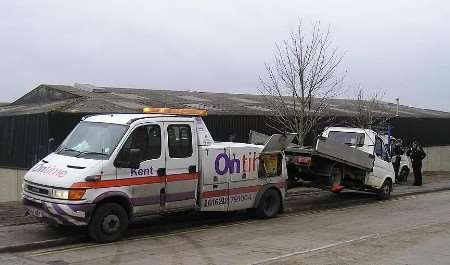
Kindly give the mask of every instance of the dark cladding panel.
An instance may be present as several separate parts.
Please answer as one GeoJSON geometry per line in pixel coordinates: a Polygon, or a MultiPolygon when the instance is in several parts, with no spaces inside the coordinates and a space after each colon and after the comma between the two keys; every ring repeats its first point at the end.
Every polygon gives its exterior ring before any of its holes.
{"type": "MultiPolygon", "coordinates": [[[[21,168],[29,168],[37,161],[47,155],[47,144],[49,138],[55,138],[55,145],[59,145],[81,119],[86,113],[71,113],[51,112],[47,114],[20,115],[5,117],[0,117],[0,167],[21,168]]],[[[277,132],[267,125],[267,117],[252,115],[210,115],[203,118],[214,139],[218,141],[226,141],[247,142],[251,130],[269,135],[277,132]]],[[[450,145],[450,119],[434,118],[400,118],[390,121],[393,128],[393,135],[404,139],[407,145],[414,139],[419,140],[423,146],[431,146],[450,145]]],[[[336,118],[332,124],[322,124],[321,129],[327,125],[348,125],[344,118],[336,118]]],[[[306,144],[311,144],[321,130],[317,130],[309,135],[306,144]]]]}
{"type": "Polygon", "coordinates": [[[414,140],[418,140],[422,146],[439,146],[450,145],[450,119],[438,118],[399,118],[391,121],[392,127],[392,132],[394,136],[402,138],[406,144],[410,144],[414,140]]]}
{"type": "Polygon", "coordinates": [[[47,154],[47,126],[48,122],[46,114],[34,114],[30,115],[22,115],[6,117],[0,117],[0,167],[17,168],[28,168],[41,159],[47,154]]]}
{"type": "Polygon", "coordinates": [[[85,116],[90,114],[82,113],[69,113],[55,112],[51,112],[48,119],[49,121],[48,134],[49,138],[53,138],[55,142],[54,142],[56,146],[59,146],[66,137],[72,130],[81,120],[85,116]]]}
{"type": "Polygon", "coordinates": [[[276,132],[266,125],[266,116],[251,116],[229,115],[210,115],[203,118],[214,140],[219,141],[228,141],[232,140],[238,142],[247,142],[248,140],[250,129],[261,133],[267,134],[271,134],[276,132]]]}

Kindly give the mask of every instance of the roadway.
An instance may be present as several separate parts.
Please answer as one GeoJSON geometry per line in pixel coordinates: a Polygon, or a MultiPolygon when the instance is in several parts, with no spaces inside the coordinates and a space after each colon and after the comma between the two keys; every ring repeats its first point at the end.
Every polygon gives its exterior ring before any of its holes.
{"type": "MultiPolygon", "coordinates": [[[[338,208],[301,211],[291,210],[275,219],[265,220],[255,220],[247,218],[242,214],[232,215],[222,222],[201,222],[173,229],[160,229],[160,224],[145,221],[141,224],[154,225],[157,232],[138,235],[132,234],[124,241],[100,245],[89,242],[53,248],[17,253],[7,253],[0,255],[0,264],[48,264],[52,265],[81,264],[111,265],[116,264],[280,264],[450,264],[450,258],[450,191],[439,192],[398,197],[389,201],[380,202],[373,200],[361,204],[338,208]]],[[[184,218],[190,224],[192,217],[180,216],[174,217],[181,224],[184,218]]]]}

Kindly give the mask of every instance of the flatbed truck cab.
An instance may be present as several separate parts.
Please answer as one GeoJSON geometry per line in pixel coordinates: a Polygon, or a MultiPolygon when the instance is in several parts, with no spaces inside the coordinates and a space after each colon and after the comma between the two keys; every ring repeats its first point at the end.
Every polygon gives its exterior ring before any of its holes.
{"type": "Polygon", "coordinates": [[[287,173],[283,150],[293,136],[273,135],[270,141],[265,146],[230,142],[214,142],[201,117],[206,112],[199,110],[177,109],[145,109],[146,114],[120,114],[96,115],[83,118],[58,148],[31,168],[24,177],[22,201],[28,213],[46,222],[61,225],[87,225],[90,236],[96,241],[105,242],[118,240],[124,235],[130,222],[136,217],[161,213],[193,210],[200,211],[232,211],[250,209],[260,218],[272,218],[282,209],[285,196],[287,173]]]}

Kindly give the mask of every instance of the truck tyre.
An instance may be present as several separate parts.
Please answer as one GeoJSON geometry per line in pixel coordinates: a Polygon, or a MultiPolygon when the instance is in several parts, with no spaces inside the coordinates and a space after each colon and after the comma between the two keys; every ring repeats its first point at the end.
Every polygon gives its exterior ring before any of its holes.
{"type": "Polygon", "coordinates": [[[281,210],[281,197],[279,193],[274,189],[272,188],[265,191],[260,200],[255,212],[257,218],[264,219],[275,217],[281,210]]]}
{"type": "Polygon", "coordinates": [[[407,182],[408,177],[409,173],[409,169],[407,167],[403,167],[400,172],[399,175],[399,181],[403,182],[407,182]]]}
{"type": "Polygon", "coordinates": [[[118,240],[123,236],[126,231],[128,227],[128,217],[127,213],[123,207],[118,204],[114,203],[104,203],[99,206],[95,211],[89,224],[88,228],[89,232],[89,236],[94,240],[101,243],[108,242],[112,242],[118,240]]]}
{"type": "Polygon", "coordinates": [[[392,182],[388,179],[386,179],[383,184],[382,186],[378,191],[377,196],[379,200],[387,200],[390,198],[392,189],[392,182]]]}

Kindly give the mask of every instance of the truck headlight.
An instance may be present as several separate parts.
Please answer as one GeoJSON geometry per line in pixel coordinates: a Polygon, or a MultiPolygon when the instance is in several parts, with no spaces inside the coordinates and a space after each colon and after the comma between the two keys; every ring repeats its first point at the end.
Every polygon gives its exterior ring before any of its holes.
{"type": "Polygon", "coordinates": [[[52,196],[53,198],[62,199],[66,200],[69,199],[69,190],[61,190],[53,189],[53,196],[52,196]]]}
{"type": "Polygon", "coordinates": [[[54,189],[53,192],[53,198],[67,200],[81,200],[84,195],[86,191],[86,189],[78,189],[62,190],[54,189]]]}

